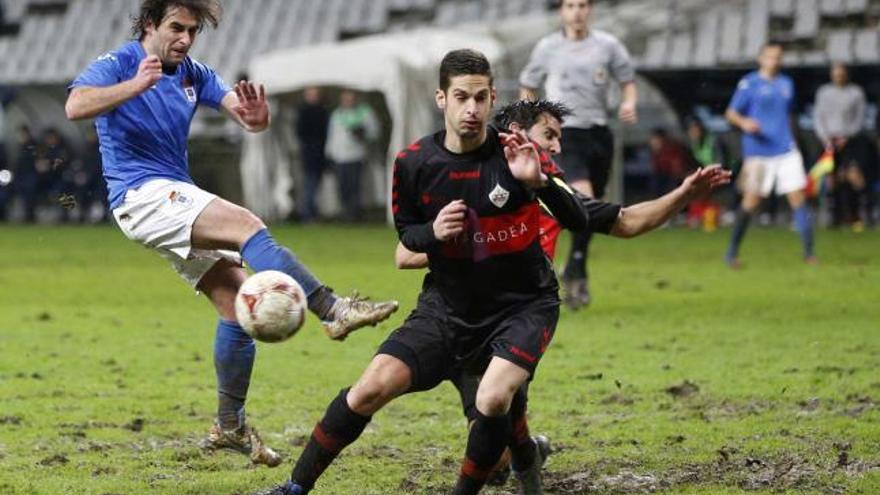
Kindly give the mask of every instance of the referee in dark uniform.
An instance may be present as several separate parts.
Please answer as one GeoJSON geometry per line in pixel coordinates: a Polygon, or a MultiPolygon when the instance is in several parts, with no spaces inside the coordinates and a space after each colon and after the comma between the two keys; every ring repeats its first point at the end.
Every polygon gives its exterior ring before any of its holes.
{"type": "MultiPolygon", "coordinates": [[[[634,70],[627,50],[617,38],[605,32],[589,28],[593,0],[562,0],[560,7],[563,29],[545,37],[535,46],[528,64],[520,75],[521,95],[522,99],[535,99],[537,89],[543,86],[547,98],[562,103],[573,110],[574,115],[566,119],[563,129],[561,166],[573,188],[590,197],[601,199],[604,195],[612,164],[614,146],[612,133],[608,127],[609,114],[607,103],[612,80],[621,86],[622,100],[618,114],[621,121],[632,124],[636,122],[637,93],[634,70]]],[[[572,248],[563,275],[566,304],[574,310],[590,303],[586,267],[591,233],[586,231],[573,234],[572,248]]]]}

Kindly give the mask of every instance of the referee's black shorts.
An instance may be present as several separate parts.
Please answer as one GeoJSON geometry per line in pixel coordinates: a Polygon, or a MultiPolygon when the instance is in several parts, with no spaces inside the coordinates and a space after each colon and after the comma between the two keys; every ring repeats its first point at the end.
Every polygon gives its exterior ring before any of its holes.
{"type": "Polygon", "coordinates": [[[595,126],[587,129],[575,128],[563,128],[561,142],[562,151],[559,163],[569,183],[580,180],[588,180],[592,183],[595,197],[601,199],[604,195],[613,161],[614,145],[613,134],[607,126],[595,126]]]}
{"type": "Polygon", "coordinates": [[[499,357],[518,365],[534,376],[538,363],[553,338],[559,314],[559,299],[554,294],[539,297],[512,310],[491,323],[479,328],[466,328],[452,322],[435,305],[427,302],[421,297],[417,306],[401,327],[394,331],[380,347],[377,353],[394,356],[404,362],[411,370],[412,382],[409,392],[429,390],[439,385],[442,381],[459,379],[461,373],[482,374],[493,357],[499,357]]]}

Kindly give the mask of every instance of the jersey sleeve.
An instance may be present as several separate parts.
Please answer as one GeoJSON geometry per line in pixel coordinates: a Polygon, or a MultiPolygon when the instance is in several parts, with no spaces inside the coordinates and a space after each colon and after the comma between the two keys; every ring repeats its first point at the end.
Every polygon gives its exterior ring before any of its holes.
{"type": "Polygon", "coordinates": [[[533,89],[537,89],[541,87],[547,75],[549,63],[550,52],[546,38],[538,42],[531,54],[527,64],[520,74],[519,82],[521,86],[533,89]]]}
{"type": "Polygon", "coordinates": [[[120,62],[117,55],[113,53],[108,53],[99,57],[95,60],[80,74],[69,84],[68,91],[79,87],[105,87],[114,85],[123,82],[123,73],[120,62]]]}
{"type": "Polygon", "coordinates": [[[742,115],[747,115],[749,109],[749,105],[751,97],[751,85],[747,78],[743,78],[739,83],[728,107],[733,110],[742,115]]]}
{"type": "Polygon", "coordinates": [[[439,242],[434,235],[432,222],[425,220],[417,207],[417,192],[411,172],[400,157],[395,162],[393,170],[392,189],[392,210],[395,226],[398,232],[401,243],[412,252],[423,253],[429,250],[439,242]]]}
{"type": "Polygon", "coordinates": [[[591,198],[577,192],[576,194],[583,210],[586,214],[588,221],[587,229],[591,232],[605,234],[610,234],[619,217],[622,206],[618,204],[609,203],[591,198]]]}
{"type": "Polygon", "coordinates": [[[579,231],[587,228],[587,219],[585,211],[581,208],[573,190],[563,181],[557,178],[550,178],[545,186],[535,190],[535,194],[540,201],[564,228],[574,231],[579,231]]]}
{"type": "Polygon", "coordinates": [[[198,100],[200,104],[204,104],[215,109],[219,108],[223,99],[231,90],[229,86],[219,77],[214,70],[200,63],[194,63],[196,80],[198,89],[198,100]]]}
{"type": "Polygon", "coordinates": [[[615,40],[612,48],[610,62],[610,71],[615,80],[621,84],[632,82],[635,80],[635,72],[629,52],[621,42],[615,40]]]}

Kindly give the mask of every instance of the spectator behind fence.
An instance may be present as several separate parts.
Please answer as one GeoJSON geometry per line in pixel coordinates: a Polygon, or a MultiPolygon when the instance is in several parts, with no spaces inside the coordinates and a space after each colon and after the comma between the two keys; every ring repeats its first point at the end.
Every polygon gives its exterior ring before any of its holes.
{"type": "Polygon", "coordinates": [[[64,170],[70,163],[70,151],[55,128],[50,128],[45,131],[42,141],[38,147],[36,164],[38,201],[46,201],[51,203],[64,205],[64,221],[68,218],[67,211],[76,203],[68,202],[62,197],[63,191],[62,175],[64,170]]]}
{"type": "Polygon", "coordinates": [[[21,197],[24,205],[26,222],[31,223],[36,220],[36,208],[39,196],[38,188],[39,176],[36,169],[37,153],[37,144],[29,127],[23,124],[18,131],[18,145],[17,156],[13,172],[14,176],[13,181],[15,195],[21,197]]]}
{"type": "Polygon", "coordinates": [[[300,143],[301,156],[305,175],[304,198],[302,206],[301,217],[304,222],[314,221],[319,215],[316,199],[327,165],[327,160],[325,154],[325,147],[327,142],[330,114],[323,103],[320,88],[310,87],[305,90],[303,96],[304,100],[298,109],[298,118],[296,128],[296,133],[300,143]]]}
{"type": "Polygon", "coordinates": [[[366,103],[359,103],[355,91],[345,89],[340,96],[340,106],[334,110],[330,118],[328,138],[326,148],[326,155],[334,164],[339,184],[339,194],[344,210],[343,218],[347,221],[358,221],[361,217],[361,179],[370,144],[379,138],[379,124],[374,112],[366,103]]]}
{"type": "MultiPolygon", "coordinates": [[[[690,153],[690,160],[693,165],[704,167],[714,164],[726,164],[725,154],[716,136],[707,130],[702,121],[695,117],[690,117],[686,123],[686,128],[690,153]]],[[[703,199],[692,202],[688,208],[687,216],[688,224],[693,227],[702,222],[704,229],[711,232],[716,229],[721,208],[718,202],[709,195],[703,199]]]]}
{"type": "Polygon", "coordinates": [[[652,182],[654,195],[658,197],[663,195],[675,188],[683,180],[691,166],[691,160],[685,147],[676,139],[668,135],[667,131],[661,128],[657,128],[652,131],[649,142],[653,172],[652,182]]]}
{"type": "Polygon", "coordinates": [[[871,206],[868,184],[874,179],[877,155],[874,145],[863,132],[866,107],[866,99],[863,89],[850,81],[847,67],[840,63],[834,63],[831,69],[831,82],[822,86],[816,94],[814,117],[816,133],[827,150],[833,150],[835,160],[833,224],[852,223],[857,230],[862,227],[864,220],[871,220],[871,206]]]}
{"type": "MultiPolygon", "coordinates": [[[[87,135],[85,149],[81,158],[71,160],[68,166],[63,167],[62,178],[61,194],[72,199],[71,205],[75,205],[75,208],[64,210],[64,219],[80,223],[89,219],[89,213],[95,202],[101,202],[102,210],[106,213],[106,192],[101,174],[101,159],[96,132],[91,132],[87,135]]],[[[101,214],[101,220],[105,219],[105,214],[101,214]]]]}

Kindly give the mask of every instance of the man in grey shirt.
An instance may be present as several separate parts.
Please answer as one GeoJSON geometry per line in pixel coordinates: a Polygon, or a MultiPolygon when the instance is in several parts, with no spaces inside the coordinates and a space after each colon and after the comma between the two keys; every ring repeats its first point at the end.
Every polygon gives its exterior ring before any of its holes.
{"type": "Polygon", "coordinates": [[[866,99],[863,89],[850,81],[847,67],[841,63],[834,63],[831,68],[831,82],[822,86],[817,92],[814,113],[815,131],[825,148],[834,152],[835,162],[834,224],[851,223],[857,230],[863,227],[863,209],[870,213],[868,186],[868,179],[873,178],[876,165],[876,150],[868,138],[862,133],[865,121],[866,99]]]}
{"type": "MultiPolygon", "coordinates": [[[[614,146],[612,134],[607,125],[609,120],[608,99],[612,81],[620,85],[623,99],[617,116],[625,123],[636,123],[637,94],[634,71],[628,52],[619,40],[610,34],[590,28],[589,21],[593,6],[593,0],[562,0],[560,8],[563,29],[544,37],[535,47],[527,65],[520,75],[521,98],[534,100],[538,89],[543,85],[547,99],[559,101],[574,111],[574,115],[566,119],[563,130],[561,165],[573,188],[592,198],[603,198],[612,163],[614,146]]],[[[586,266],[591,233],[582,232],[573,235],[572,247],[563,276],[566,304],[574,310],[590,303],[586,266]]]]}

